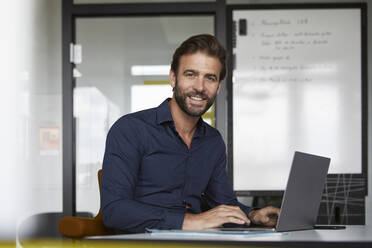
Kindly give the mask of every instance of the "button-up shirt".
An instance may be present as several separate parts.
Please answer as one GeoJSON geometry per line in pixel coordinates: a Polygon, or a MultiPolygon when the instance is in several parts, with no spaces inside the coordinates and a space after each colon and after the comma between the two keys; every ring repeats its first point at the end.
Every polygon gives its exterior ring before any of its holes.
{"type": "Polygon", "coordinates": [[[201,197],[204,196],[208,204],[212,208],[222,204],[239,206],[247,214],[252,209],[238,202],[234,194],[226,172],[226,160],[225,145],[219,132],[200,118],[189,149],[176,130],[167,99],[158,107],[126,115],[120,118],[111,128],[107,137],[103,166],[101,190],[101,203],[103,219],[105,226],[124,231],[135,232],[145,232],[146,228],[167,229],[181,229],[186,212],[201,213],[201,197]]]}

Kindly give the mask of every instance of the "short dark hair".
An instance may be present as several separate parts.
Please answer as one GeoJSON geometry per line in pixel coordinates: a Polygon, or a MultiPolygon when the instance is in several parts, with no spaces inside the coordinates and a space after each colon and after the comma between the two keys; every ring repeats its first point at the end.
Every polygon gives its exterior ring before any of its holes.
{"type": "Polygon", "coordinates": [[[193,54],[197,52],[203,52],[210,56],[217,57],[221,64],[221,69],[219,79],[221,82],[225,78],[226,74],[226,60],[227,54],[225,49],[218,41],[215,37],[209,34],[199,34],[201,35],[196,35],[189,38],[182,43],[174,52],[172,61],[171,68],[177,75],[179,64],[180,57],[186,54],[193,54]]]}

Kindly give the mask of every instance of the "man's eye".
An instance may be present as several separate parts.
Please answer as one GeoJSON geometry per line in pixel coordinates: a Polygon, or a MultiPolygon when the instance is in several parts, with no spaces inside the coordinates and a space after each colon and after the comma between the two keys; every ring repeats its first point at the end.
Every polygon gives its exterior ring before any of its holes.
{"type": "Polygon", "coordinates": [[[206,78],[209,79],[207,80],[214,82],[216,81],[216,78],[212,76],[206,78]]]}
{"type": "Polygon", "coordinates": [[[194,74],[192,73],[186,73],[186,77],[194,77],[194,74]]]}

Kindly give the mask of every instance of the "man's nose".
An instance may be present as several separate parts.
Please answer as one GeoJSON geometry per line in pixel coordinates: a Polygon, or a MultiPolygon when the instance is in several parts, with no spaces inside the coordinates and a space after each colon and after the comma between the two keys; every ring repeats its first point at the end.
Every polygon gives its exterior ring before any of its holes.
{"type": "Polygon", "coordinates": [[[196,90],[200,92],[203,92],[204,90],[205,84],[204,86],[204,81],[202,77],[198,77],[195,81],[193,87],[196,90]]]}

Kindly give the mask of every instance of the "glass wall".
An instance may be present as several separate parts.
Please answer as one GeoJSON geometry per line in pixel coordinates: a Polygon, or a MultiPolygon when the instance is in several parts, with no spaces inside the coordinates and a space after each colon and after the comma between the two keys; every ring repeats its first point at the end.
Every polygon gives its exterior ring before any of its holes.
{"type": "MultiPolygon", "coordinates": [[[[122,115],[147,108],[155,107],[162,103],[166,98],[172,96],[172,89],[169,83],[169,72],[172,54],[182,41],[192,35],[202,33],[214,33],[214,16],[173,16],[171,17],[136,17],[114,18],[78,18],[76,24],[76,40],[82,47],[82,63],[77,65],[74,73],[77,78],[74,93],[74,115],[76,122],[76,176],[77,212],[87,211],[94,214],[98,212],[99,206],[99,193],[97,179],[97,171],[101,168],[105,146],[106,135],[112,124],[122,115]]],[[[214,113],[213,108],[203,118],[214,125],[214,113]]]]}

